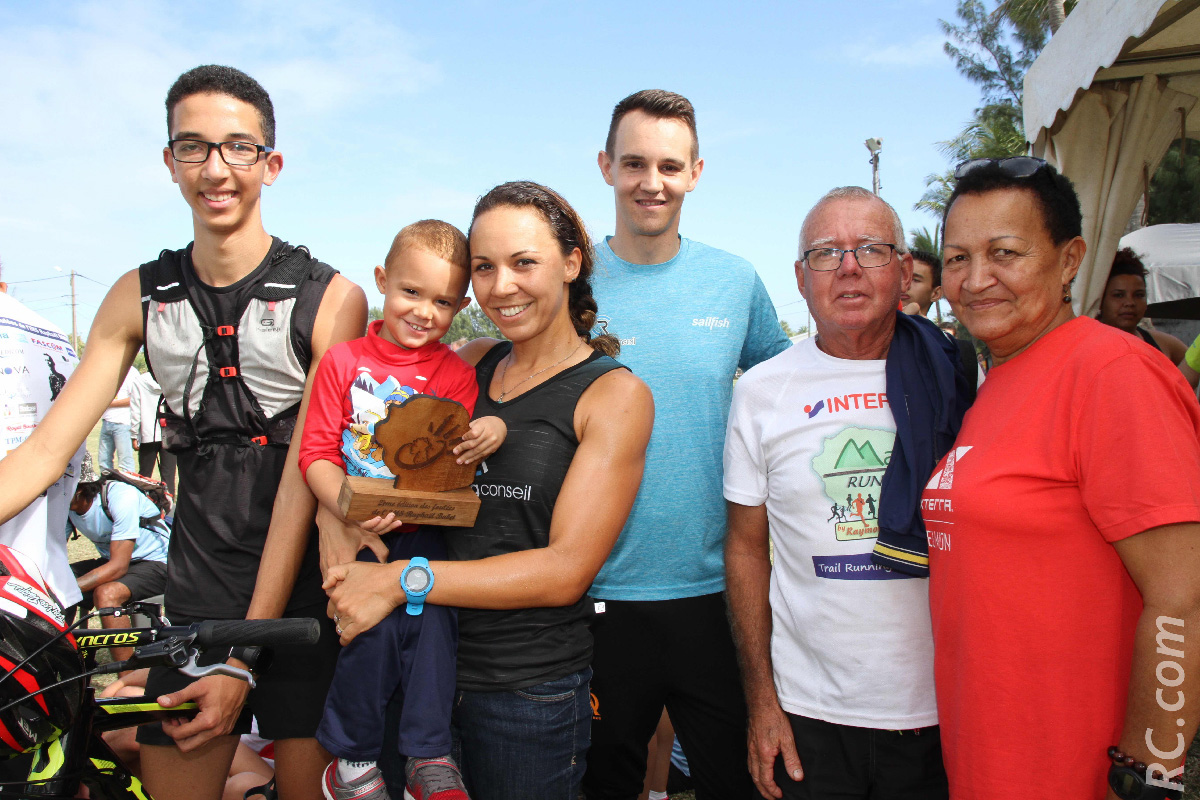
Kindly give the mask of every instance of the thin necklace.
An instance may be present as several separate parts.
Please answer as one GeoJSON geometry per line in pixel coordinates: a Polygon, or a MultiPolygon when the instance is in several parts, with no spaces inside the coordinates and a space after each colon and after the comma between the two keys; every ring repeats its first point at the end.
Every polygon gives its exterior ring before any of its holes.
{"type": "Polygon", "coordinates": [[[497,398],[497,402],[503,402],[506,395],[514,391],[528,381],[546,371],[560,365],[577,353],[585,344],[581,339],[577,346],[563,358],[558,361],[531,374],[507,390],[503,390],[507,375],[507,371],[512,359],[512,351],[505,361],[501,377],[501,386],[502,390],[497,398]]]}

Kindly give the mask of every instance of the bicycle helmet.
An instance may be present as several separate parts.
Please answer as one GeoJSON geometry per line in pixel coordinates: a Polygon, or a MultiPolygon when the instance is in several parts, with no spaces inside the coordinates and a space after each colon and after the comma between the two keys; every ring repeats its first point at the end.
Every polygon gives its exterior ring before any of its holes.
{"type": "Polygon", "coordinates": [[[58,636],[67,630],[63,608],[54,598],[32,560],[5,545],[0,545],[0,709],[0,758],[28,752],[40,744],[54,739],[73,724],[81,706],[84,684],[83,678],[37,694],[32,693],[84,672],[83,663],[73,636],[58,636]],[[3,677],[38,649],[42,649],[7,677],[3,677]]]}

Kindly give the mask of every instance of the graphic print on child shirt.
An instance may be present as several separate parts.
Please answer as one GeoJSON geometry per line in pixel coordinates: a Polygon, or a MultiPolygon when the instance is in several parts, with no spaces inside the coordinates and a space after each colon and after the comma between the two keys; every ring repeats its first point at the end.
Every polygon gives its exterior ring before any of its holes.
{"type": "Polygon", "coordinates": [[[380,478],[394,478],[393,474],[382,461],[383,452],[373,437],[375,424],[387,417],[389,406],[401,404],[410,397],[421,392],[408,385],[402,385],[390,374],[383,382],[375,382],[368,367],[360,367],[359,372],[349,390],[351,407],[351,423],[342,435],[342,450],[347,475],[380,478]]]}

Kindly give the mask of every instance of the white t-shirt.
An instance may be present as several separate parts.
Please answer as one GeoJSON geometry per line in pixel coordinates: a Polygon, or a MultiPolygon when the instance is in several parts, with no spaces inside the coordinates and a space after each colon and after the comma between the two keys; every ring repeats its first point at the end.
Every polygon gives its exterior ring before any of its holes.
{"type": "MultiPolygon", "coordinates": [[[[3,426],[3,439],[0,443],[0,460],[20,445],[38,425],[79,360],[68,337],[51,323],[6,294],[0,292],[0,422],[3,426]]],[[[22,552],[35,561],[58,600],[66,607],[76,603],[82,598],[70,568],[66,551],[66,525],[69,503],[74,494],[84,450],[81,446],[63,476],[23,511],[0,527],[0,542],[22,552]]]]}
{"type": "MultiPolygon", "coordinates": [[[[107,422],[128,425],[130,424],[130,409],[128,405],[120,407],[107,409],[102,415],[102,419],[107,422]]],[[[131,391],[139,373],[136,369],[131,367],[118,390],[114,400],[122,400],[129,399],[131,391]]]]}
{"type": "Polygon", "coordinates": [[[938,723],[933,678],[933,651],[927,582],[871,564],[869,555],[877,537],[880,488],[895,436],[895,423],[886,398],[885,361],[838,360],[820,351],[811,337],[748,371],[735,387],[724,456],[724,497],[745,506],[766,505],[774,553],[769,596],[772,612],[771,652],[778,698],[786,712],[839,724],[880,729],[913,729],[938,723]]]}
{"type": "Polygon", "coordinates": [[[132,435],[141,443],[161,441],[161,434],[156,421],[157,406],[162,394],[161,388],[150,373],[146,372],[137,375],[130,385],[130,403],[129,410],[132,435]]]}

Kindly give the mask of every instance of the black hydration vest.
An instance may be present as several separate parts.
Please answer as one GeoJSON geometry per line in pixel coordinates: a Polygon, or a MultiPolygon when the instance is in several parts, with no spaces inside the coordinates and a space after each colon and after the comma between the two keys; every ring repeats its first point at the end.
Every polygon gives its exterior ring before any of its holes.
{"type": "MultiPolygon", "coordinates": [[[[226,288],[202,285],[188,262],[191,250],[164,251],[157,260],[140,267],[147,364],[163,391],[160,413],[164,447],[177,454],[180,482],[167,566],[166,606],[169,614],[218,619],[244,617],[253,592],[275,500],[310,363],[312,330],[321,300],[335,270],[313,258],[304,247],[292,247],[275,238],[266,258],[248,276],[226,288]]],[[[315,532],[308,541],[288,610],[312,607],[323,603],[315,532]]]]}
{"type": "Polygon", "coordinates": [[[335,270],[313,258],[305,246],[293,247],[275,239],[265,268],[228,320],[211,319],[205,303],[198,302],[193,292],[211,291],[184,274],[183,263],[192,250],[162,251],[158,260],[140,266],[146,363],[163,390],[158,417],[164,449],[175,453],[207,442],[288,447],[293,431],[311,359],[311,334],[320,300],[335,270]],[[218,393],[223,401],[213,402],[218,393]]]}

